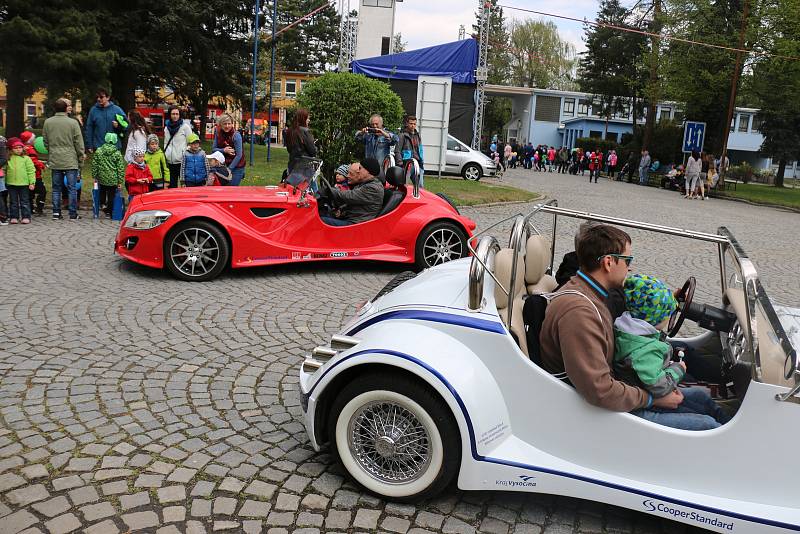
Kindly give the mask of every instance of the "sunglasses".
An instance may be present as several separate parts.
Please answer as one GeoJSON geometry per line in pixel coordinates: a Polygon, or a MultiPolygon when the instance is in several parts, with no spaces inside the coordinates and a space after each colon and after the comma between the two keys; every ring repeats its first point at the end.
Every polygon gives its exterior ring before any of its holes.
{"type": "Polygon", "coordinates": [[[611,253],[609,254],[605,254],[597,258],[597,262],[598,261],[607,256],[612,257],[619,260],[624,260],[626,266],[630,266],[635,256],[630,255],[626,255],[616,254],[611,253]]]}

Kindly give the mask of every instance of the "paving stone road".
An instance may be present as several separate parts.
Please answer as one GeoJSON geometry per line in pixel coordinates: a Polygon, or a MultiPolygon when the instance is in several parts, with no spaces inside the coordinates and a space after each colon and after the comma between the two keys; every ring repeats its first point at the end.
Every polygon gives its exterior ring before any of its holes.
{"type": "MultiPolygon", "coordinates": [[[[210,284],[179,283],[163,273],[133,265],[111,254],[117,222],[84,220],[76,222],[37,220],[31,225],[0,228],[5,294],[0,306],[0,534],[26,532],[113,534],[119,532],[346,532],[637,533],[694,531],[680,524],[617,508],[575,499],[508,493],[447,491],[437,499],[415,505],[388,503],[356,489],[326,453],[313,452],[301,424],[296,369],[306,350],[326,340],[354,312],[354,304],[373,295],[402,268],[382,265],[308,265],[229,272],[210,284]]],[[[578,177],[517,171],[506,173],[505,181],[558,197],[561,205],[713,232],[720,223],[731,227],[762,270],[765,285],[778,302],[800,303],[800,286],[795,278],[798,214],[719,200],[686,201],[674,193],[604,181],[590,185],[578,177]]],[[[656,272],[678,285],[691,273],[699,277],[699,295],[712,296],[717,282],[715,250],[634,232],[635,267],[643,272],[656,272]]],[[[515,205],[464,209],[481,227],[526,207],[515,205]]],[[[559,224],[560,254],[567,251],[576,223],[559,224]]]]}

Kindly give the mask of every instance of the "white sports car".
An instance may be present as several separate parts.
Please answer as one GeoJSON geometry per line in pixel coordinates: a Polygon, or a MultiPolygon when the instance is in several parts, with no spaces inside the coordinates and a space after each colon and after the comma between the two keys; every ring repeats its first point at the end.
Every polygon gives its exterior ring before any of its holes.
{"type": "Polygon", "coordinates": [[[417,500],[435,495],[456,478],[459,489],[506,490],[559,494],[621,506],[719,532],[768,533],[800,532],[800,473],[797,462],[800,439],[800,374],[798,370],[799,310],[773,307],[743,249],[726,229],[708,234],[562,209],[552,201],[516,218],[507,249],[491,236],[477,237],[472,257],[431,268],[418,275],[399,275],[371,301],[326,346],[316,347],[301,365],[300,379],[307,432],[316,450],[328,442],[350,475],[366,489],[391,500],[417,500]],[[531,226],[533,216],[553,216],[553,240],[558,217],[586,219],[707,242],[718,251],[721,303],[717,306],[692,304],[693,278],[682,289],[671,335],[702,353],[717,356],[724,380],[742,403],[732,420],[717,429],[691,432],[660,426],[630,414],[611,412],[588,404],[571,386],[546,372],[529,358],[523,304],[526,294],[553,291],[552,267],[555,245],[531,226]],[[674,335],[686,317],[705,329],[697,336],[678,339],[674,335]]]}

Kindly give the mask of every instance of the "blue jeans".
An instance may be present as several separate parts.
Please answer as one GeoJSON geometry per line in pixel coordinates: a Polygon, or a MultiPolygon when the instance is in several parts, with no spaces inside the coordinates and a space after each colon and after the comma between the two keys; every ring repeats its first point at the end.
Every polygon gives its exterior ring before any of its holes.
{"type": "Polygon", "coordinates": [[[10,202],[10,214],[9,218],[14,219],[30,219],[31,216],[29,200],[29,191],[28,186],[7,185],[7,188],[9,192],[10,202]]]}
{"type": "Polygon", "coordinates": [[[352,225],[353,222],[343,219],[338,219],[333,217],[327,216],[322,216],[322,221],[326,224],[332,226],[345,226],[352,225]]]}
{"type": "Polygon", "coordinates": [[[245,167],[240,167],[238,168],[231,169],[232,178],[230,184],[232,186],[238,186],[244,178],[245,172],[245,167]]]}
{"type": "Polygon", "coordinates": [[[646,184],[648,180],[648,173],[649,169],[646,167],[639,169],[639,180],[640,184],[646,184]]]}
{"type": "Polygon", "coordinates": [[[716,428],[729,421],[729,418],[703,388],[681,388],[680,390],[684,397],[683,402],[674,410],[659,408],[642,409],[636,410],[631,413],[644,419],[661,425],[679,429],[696,431],[716,428]]]}
{"type": "Polygon", "coordinates": [[[71,169],[69,170],[52,170],[52,195],[53,214],[61,214],[61,209],[62,189],[63,189],[65,175],[67,182],[67,187],[69,195],[69,214],[71,218],[77,216],[77,190],[76,186],[78,175],[78,169],[71,169]]]}

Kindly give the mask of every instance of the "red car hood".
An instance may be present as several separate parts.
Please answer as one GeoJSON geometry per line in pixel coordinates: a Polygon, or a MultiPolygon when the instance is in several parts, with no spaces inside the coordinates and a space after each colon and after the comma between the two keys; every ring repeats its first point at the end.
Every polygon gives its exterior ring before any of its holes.
{"type": "Polygon", "coordinates": [[[287,198],[287,192],[289,198],[298,194],[292,195],[292,187],[241,186],[235,187],[211,186],[203,187],[188,187],[162,190],[137,196],[143,204],[148,205],[153,203],[186,201],[207,202],[248,201],[257,200],[262,201],[271,197],[276,198],[287,198]]]}

